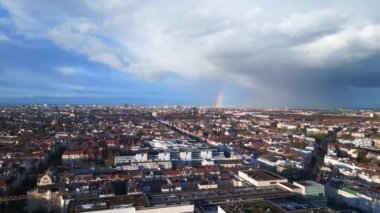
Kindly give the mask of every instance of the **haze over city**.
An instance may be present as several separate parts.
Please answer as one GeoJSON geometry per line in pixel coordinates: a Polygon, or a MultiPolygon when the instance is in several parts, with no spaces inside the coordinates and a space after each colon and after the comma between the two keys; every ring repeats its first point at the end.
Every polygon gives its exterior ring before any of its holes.
{"type": "Polygon", "coordinates": [[[379,2],[375,0],[362,2],[350,0],[344,1],[261,1],[241,0],[228,2],[214,1],[86,1],[79,0],[55,1],[27,1],[1,0],[0,7],[0,103],[101,104],[180,105],[321,108],[376,108],[380,106],[379,84],[380,80],[380,25],[379,2]]]}

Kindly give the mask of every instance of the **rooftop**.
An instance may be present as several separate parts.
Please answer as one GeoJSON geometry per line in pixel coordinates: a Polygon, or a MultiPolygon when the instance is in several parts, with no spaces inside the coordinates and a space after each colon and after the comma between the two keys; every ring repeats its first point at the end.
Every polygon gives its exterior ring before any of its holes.
{"type": "Polygon", "coordinates": [[[303,186],[318,186],[322,185],[318,183],[313,181],[308,180],[306,181],[299,181],[295,182],[303,186]]]}
{"type": "Polygon", "coordinates": [[[256,213],[261,213],[267,212],[280,213],[284,212],[283,210],[269,201],[259,201],[250,203],[237,207],[239,206],[228,205],[224,206],[221,207],[227,212],[233,212],[256,213]],[[241,211],[235,211],[239,209],[240,210],[241,208],[241,211]]]}
{"type": "Polygon", "coordinates": [[[281,209],[285,211],[283,212],[288,212],[297,211],[297,213],[302,213],[321,212],[328,212],[327,209],[317,207],[310,203],[305,200],[301,199],[298,197],[294,197],[290,196],[292,197],[275,198],[270,200],[275,206],[281,207],[281,209]]]}
{"type": "Polygon", "coordinates": [[[342,190],[353,195],[357,195],[357,191],[356,191],[352,189],[347,187],[344,187],[340,190],[342,190]]]}
{"type": "Polygon", "coordinates": [[[200,190],[181,192],[155,193],[147,194],[148,199],[150,204],[157,205],[163,204],[176,203],[191,202],[197,200],[223,200],[223,203],[225,203],[227,199],[231,201],[235,199],[241,200],[250,199],[265,198],[269,198],[285,196],[291,195],[291,193],[280,187],[275,186],[261,189],[250,187],[238,187],[230,189],[220,189],[200,191],[200,190]]]}
{"type": "Polygon", "coordinates": [[[261,181],[281,180],[285,179],[285,178],[279,175],[273,173],[266,170],[258,169],[260,170],[252,170],[242,171],[245,173],[250,177],[256,180],[261,181]]]}
{"type": "Polygon", "coordinates": [[[297,186],[288,182],[282,182],[284,183],[280,183],[280,184],[285,186],[291,189],[294,189],[301,188],[297,186]]]}
{"type": "Polygon", "coordinates": [[[131,206],[129,207],[147,206],[148,204],[146,197],[142,194],[135,194],[137,195],[133,195],[119,196],[111,197],[95,199],[85,199],[75,200],[70,202],[68,208],[68,213],[83,212],[92,210],[97,209],[115,209],[120,207],[124,207],[131,206]]]}

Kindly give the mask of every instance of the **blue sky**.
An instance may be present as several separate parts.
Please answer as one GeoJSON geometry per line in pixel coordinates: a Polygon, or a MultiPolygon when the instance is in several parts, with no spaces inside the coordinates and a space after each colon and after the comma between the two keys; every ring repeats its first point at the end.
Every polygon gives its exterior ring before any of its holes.
{"type": "Polygon", "coordinates": [[[285,6],[276,1],[252,1],[238,0],[232,4],[228,1],[93,1],[84,0],[50,1],[0,0],[0,103],[20,103],[137,104],[160,105],[164,104],[213,105],[218,95],[223,95],[223,106],[287,107],[329,108],[334,107],[380,107],[380,59],[380,16],[375,8],[380,8],[378,1],[366,1],[366,5],[355,1],[329,1],[307,2],[291,1],[285,6]]]}
{"type": "Polygon", "coordinates": [[[2,57],[0,80],[3,99],[3,103],[69,103],[92,104],[92,103],[119,104],[129,103],[134,104],[185,104],[190,105],[195,104],[200,105],[213,103],[213,98],[218,91],[219,85],[214,82],[206,82],[203,80],[193,80],[185,79],[177,75],[167,75],[157,80],[145,79],[137,77],[128,73],[122,72],[101,64],[87,60],[86,57],[59,48],[49,42],[43,42],[43,46],[33,47],[27,47],[4,43],[0,45],[0,50],[2,57]]]}

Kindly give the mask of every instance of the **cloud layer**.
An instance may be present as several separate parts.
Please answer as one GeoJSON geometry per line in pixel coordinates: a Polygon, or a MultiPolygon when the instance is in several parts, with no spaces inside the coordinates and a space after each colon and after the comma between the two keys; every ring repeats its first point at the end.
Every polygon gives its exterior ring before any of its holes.
{"type": "MultiPolygon", "coordinates": [[[[55,2],[49,1],[39,1],[31,3],[27,1],[3,0],[0,5],[9,13],[9,18],[0,22],[12,29],[13,33],[28,40],[45,39],[61,48],[84,56],[89,60],[149,80],[155,80],[173,74],[189,79],[208,79],[229,82],[244,87],[249,101],[258,106],[326,106],[375,105],[379,104],[379,95],[375,96],[373,103],[368,103],[372,98],[358,98],[363,94],[376,94],[380,83],[374,83],[374,78],[380,82],[379,65],[376,61],[380,52],[380,18],[377,11],[380,5],[377,1],[368,1],[364,4],[356,1],[319,1],[313,5],[309,2],[290,1],[289,6],[282,5],[280,1],[258,1],[244,0],[220,2],[222,1],[128,1],[108,0],[104,1],[72,0],[55,2]]],[[[58,71],[65,75],[72,75],[78,71],[67,67],[58,67],[58,71]]],[[[0,42],[7,42],[10,38],[8,34],[0,33],[0,42]]]]}

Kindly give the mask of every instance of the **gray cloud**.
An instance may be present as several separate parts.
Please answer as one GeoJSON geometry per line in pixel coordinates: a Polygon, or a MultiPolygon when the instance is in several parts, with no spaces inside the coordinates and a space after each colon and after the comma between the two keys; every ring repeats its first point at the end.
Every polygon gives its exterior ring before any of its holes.
{"type": "MultiPolygon", "coordinates": [[[[17,30],[27,38],[39,38],[48,39],[61,48],[84,55],[90,60],[103,64],[115,69],[148,79],[156,79],[168,74],[177,74],[186,78],[197,79],[215,79],[242,85],[246,90],[251,102],[259,106],[335,106],[360,105],[369,100],[353,97],[363,93],[363,87],[368,94],[374,94],[379,86],[380,78],[378,60],[380,49],[380,18],[377,10],[380,6],[378,1],[368,1],[364,4],[356,1],[318,1],[317,3],[290,1],[289,5],[284,5],[277,1],[236,1],[230,2],[208,1],[72,1],[27,3],[22,1],[5,0],[0,4],[10,12],[10,21],[17,30]],[[355,100],[348,100],[349,92],[355,100]]],[[[379,100],[379,94],[374,99],[379,100]]]]}

